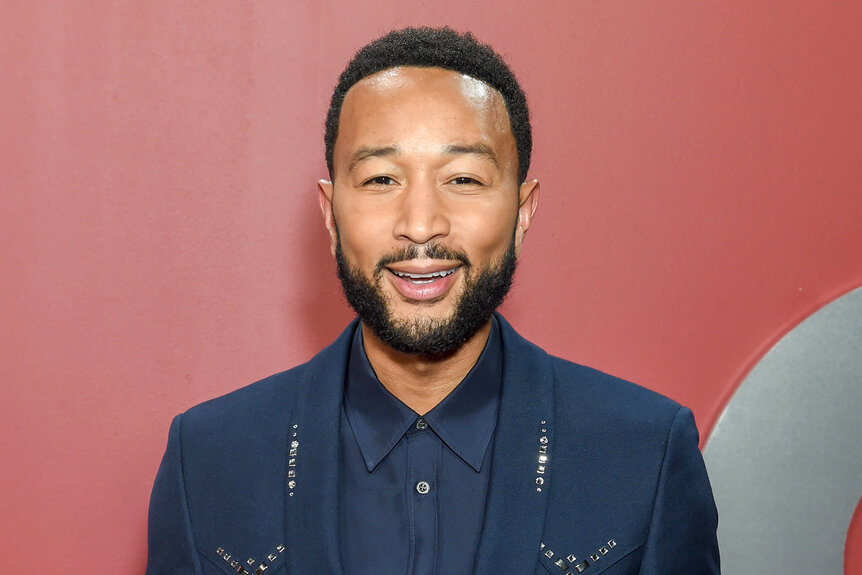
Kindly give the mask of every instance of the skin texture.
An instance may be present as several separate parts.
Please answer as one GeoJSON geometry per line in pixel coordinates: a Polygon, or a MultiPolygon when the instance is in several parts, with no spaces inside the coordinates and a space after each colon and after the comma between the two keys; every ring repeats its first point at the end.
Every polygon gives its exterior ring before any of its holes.
{"type": "MultiPolygon", "coordinates": [[[[390,263],[376,281],[386,300],[391,316],[397,320],[444,320],[452,316],[456,301],[464,289],[467,276],[497,263],[513,241],[518,255],[537,206],[540,188],[537,180],[517,182],[517,153],[505,105],[499,93],[478,80],[440,68],[399,67],[374,74],[353,85],[344,100],[333,158],[333,181],[318,181],[319,199],[334,255],[340,238],[343,258],[370,280],[380,259],[413,245],[419,249],[420,258],[390,263]],[[457,268],[428,299],[411,292],[391,271],[422,273],[457,268]],[[423,250],[434,244],[465,254],[473,266],[469,273],[460,261],[423,258],[423,250]]],[[[442,357],[427,357],[399,352],[383,343],[363,325],[364,346],[370,362],[383,386],[420,415],[430,410],[455,388],[476,362],[486,342],[491,324],[489,320],[462,347],[442,357]]]]}

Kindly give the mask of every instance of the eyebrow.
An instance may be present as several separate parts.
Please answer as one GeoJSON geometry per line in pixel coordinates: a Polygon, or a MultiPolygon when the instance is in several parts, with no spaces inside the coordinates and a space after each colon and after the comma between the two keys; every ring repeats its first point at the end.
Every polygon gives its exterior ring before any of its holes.
{"type": "MultiPolygon", "coordinates": [[[[362,147],[352,154],[349,160],[346,172],[350,173],[362,162],[372,158],[385,157],[400,154],[401,148],[395,145],[390,146],[372,147],[362,147]]],[[[444,147],[442,151],[445,154],[460,155],[476,155],[486,158],[492,162],[495,166],[500,167],[497,158],[492,148],[482,143],[473,143],[475,144],[457,145],[448,145],[444,147]]]]}
{"type": "Polygon", "coordinates": [[[392,145],[394,146],[372,147],[362,147],[352,154],[348,163],[347,172],[350,173],[354,170],[356,166],[366,160],[371,158],[391,156],[400,153],[400,147],[392,145]]]}
{"type": "Polygon", "coordinates": [[[492,148],[482,143],[473,143],[475,144],[463,145],[453,145],[445,146],[443,150],[444,154],[463,154],[476,155],[484,157],[491,161],[495,166],[500,167],[496,156],[494,153],[492,148]]]}

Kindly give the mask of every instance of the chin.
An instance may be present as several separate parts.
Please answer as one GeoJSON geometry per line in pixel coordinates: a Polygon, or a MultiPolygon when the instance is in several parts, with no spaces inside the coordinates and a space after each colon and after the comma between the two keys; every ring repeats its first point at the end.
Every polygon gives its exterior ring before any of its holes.
{"type": "Polygon", "coordinates": [[[425,325],[429,323],[440,324],[447,324],[454,319],[454,310],[450,308],[446,311],[442,310],[436,313],[430,309],[430,305],[426,306],[417,306],[408,311],[398,310],[389,314],[391,319],[396,323],[404,324],[425,325]]]}

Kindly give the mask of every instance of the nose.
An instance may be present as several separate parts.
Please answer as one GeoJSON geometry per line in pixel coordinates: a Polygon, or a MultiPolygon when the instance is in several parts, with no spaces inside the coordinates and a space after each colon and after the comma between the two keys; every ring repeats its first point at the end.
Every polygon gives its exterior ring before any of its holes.
{"type": "Polygon", "coordinates": [[[396,239],[409,241],[416,244],[424,244],[434,240],[438,240],[448,235],[450,231],[450,219],[443,192],[432,182],[423,180],[414,182],[406,186],[401,192],[398,205],[398,213],[393,233],[396,239]]]}

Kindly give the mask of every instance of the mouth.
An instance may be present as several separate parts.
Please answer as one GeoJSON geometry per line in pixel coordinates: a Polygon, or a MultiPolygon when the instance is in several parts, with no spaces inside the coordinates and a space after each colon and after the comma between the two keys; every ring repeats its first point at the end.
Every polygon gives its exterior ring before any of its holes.
{"type": "Polygon", "coordinates": [[[454,273],[459,268],[457,267],[446,270],[437,271],[429,273],[414,273],[389,269],[389,271],[398,277],[419,285],[431,283],[439,279],[444,278],[454,273]]]}
{"type": "Polygon", "coordinates": [[[432,304],[444,298],[449,291],[457,276],[456,272],[463,266],[459,263],[455,265],[437,262],[433,264],[409,262],[386,268],[390,275],[392,284],[404,300],[411,302],[421,302],[425,304],[432,304]]]}

